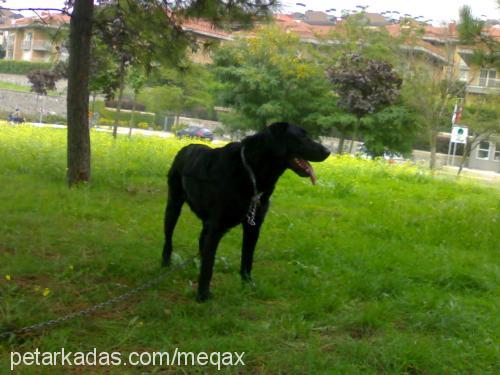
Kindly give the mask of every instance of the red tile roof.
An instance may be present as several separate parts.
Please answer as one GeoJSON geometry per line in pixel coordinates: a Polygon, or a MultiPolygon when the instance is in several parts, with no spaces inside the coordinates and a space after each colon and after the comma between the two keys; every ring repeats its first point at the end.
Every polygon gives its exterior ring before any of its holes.
{"type": "Polygon", "coordinates": [[[43,25],[58,26],[70,23],[70,16],[58,13],[50,13],[42,12],[40,16],[26,17],[11,20],[4,25],[3,28],[14,27],[14,28],[32,25],[43,25]]]}
{"type": "Polygon", "coordinates": [[[274,17],[274,21],[277,26],[287,31],[293,32],[304,38],[313,38],[317,36],[323,36],[327,34],[332,30],[334,30],[334,26],[316,25],[307,24],[301,20],[294,19],[292,16],[283,14],[276,14],[274,17]]]}
{"type": "MultiPolygon", "coordinates": [[[[312,25],[300,20],[294,18],[290,15],[282,14],[274,14],[274,23],[283,30],[295,33],[304,39],[314,39],[317,37],[324,36],[334,29],[335,31],[335,26],[323,25],[312,25]]],[[[186,19],[182,25],[183,29],[211,37],[223,39],[230,39],[233,33],[223,30],[215,28],[211,23],[200,19],[186,19]]],[[[69,23],[70,17],[66,15],[54,13],[42,13],[41,17],[26,17],[15,20],[11,20],[10,27],[18,27],[27,26],[33,24],[42,24],[46,23],[54,26],[69,23]]],[[[447,26],[442,26],[438,27],[429,25],[424,25],[424,37],[444,40],[450,38],[456,39],[458,36],[456,29],[456,25],[453,23],[447,26]]],[[[393,24],[384,26],[391,35],[396,36],[401,34],[402,25],[398,24],[393,24]]],[[[443,55],[439,48],[422,40],[417,43],[422,47],[426,48],[435,53],[443,55]]],[[[494,37],[500,39],[500,27],[493,26],[487,31],[494,37]]],[[[1,28],[9,28],[8,23],[1,28]]],[[[236,34],[248,34],[248,32],[240,32],[236,34]]]]}
{"type": "Polygon", "coordinates": [[[219,37],[223,39],[230,38],[231,33],[220,29],[215,28],[211,23],[200,19],[186,19],[182,24],[183,29],[188,30],[195,32],[199,32],[212,35],[215,37],[219,37]]]}

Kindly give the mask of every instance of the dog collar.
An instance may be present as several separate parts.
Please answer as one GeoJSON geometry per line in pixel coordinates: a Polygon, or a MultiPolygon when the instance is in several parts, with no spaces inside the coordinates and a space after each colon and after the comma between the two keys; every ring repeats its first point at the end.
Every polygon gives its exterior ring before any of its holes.
{"type": "Polygon", "coordinates": [[[242,146],[240,152],[241,159],[244,166],[247,171],[249,176],[252,183],[253,191],[253,195],[249,207],[247,214],[247,222],[252,226],[256,226],[255,219],[257,207],[260,204],[260,199],[263,194],[258,192],[257,187],[255,175],[252,169],[248,163],[245,157],[244,152],[245,146],[242,146]]]}

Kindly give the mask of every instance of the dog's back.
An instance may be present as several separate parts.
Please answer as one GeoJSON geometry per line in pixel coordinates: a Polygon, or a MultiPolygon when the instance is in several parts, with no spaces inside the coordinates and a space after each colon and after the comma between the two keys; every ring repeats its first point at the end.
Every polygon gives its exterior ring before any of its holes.
{"type": "Polygon", "coordinates": [[[181,175],[191,174],[195,171],[196,175],[203,171],[205,166],[210,158],[209,154],[211,153],[212,149],[206,145],[196,144],[191,144],[181,149],[177,154],[173,162],[168,174],[169,181],[177,176],[183,176],[181,175]]]}
{"type": "Polygon", "coordinates": [[[205,145],[193,144],[182,148],[177,155],[168,174],[169,196],[169,201],[186,202],[198,217],[203,220],[211,214],[212,216],[223,209],[228,201],[238,200],[237,198],[231,199],[232,195],[239,196],[238,189],[235,185],[235,180],[231,177],[240,156],[235,149],[234,144],[229,144],[224,147],[213,149],[205,145]]]}

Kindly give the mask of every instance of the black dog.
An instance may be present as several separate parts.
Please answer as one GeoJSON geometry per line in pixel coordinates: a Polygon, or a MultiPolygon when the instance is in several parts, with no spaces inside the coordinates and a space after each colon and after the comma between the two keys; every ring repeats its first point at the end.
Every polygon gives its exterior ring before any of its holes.
{"type": "Polygon", "coordinates": [[[204,222],[199,241],[201,264],[198,289],[198,301],[205,301],[209,296],[209,286],[212,274],[217,246],[225,232],[238,224],[243,224],[243,241],[240,272],[243,281],[249,281],[251,272],[254,251],[261,227],[269,205],[269,200],[278,179],[288,167],[301,177],[310,177],[314,185],[316,179],[313,169],[307,161],[324,161],[330,153],[325,147],[309,138],[305,130],[292,124],[284,123],[275,123],[262,131],[237,142],[230,143],[221,148],[212,149],[207,146],[195,144],[184,147],[176,156],[168,175],[168,199],[164,221],[165,239],[163,254],[163,265],[169,265],[172,251],[172,235],[183,204],[186,200],[193,212],[204,222]]]}

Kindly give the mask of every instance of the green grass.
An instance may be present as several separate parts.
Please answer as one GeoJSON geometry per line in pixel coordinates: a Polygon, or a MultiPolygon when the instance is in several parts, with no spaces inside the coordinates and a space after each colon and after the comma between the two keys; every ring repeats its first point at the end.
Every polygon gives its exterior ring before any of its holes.
{"type": "MultiPolygon", "coordinates": [[[[32,92],[30,86],[28,86],[18,85],[13,83],[0,81],[0,89],[2,89],[21,92],[32,92]]],[[[56,96],[61,95],[56,91],[52,90],[48,91],[48,96],[56,96]]]]}
{"type": "MultiPolygon", "coordinates": [[[[61,348],[76,351],[159,351],[177,348],[188,351],[245,351],[245,367],[224,369],[224,373],[278,374],[354,374],[358,373],[421,374],[498,374],[499,280],[500,189],[463,180],[437,179],[414,167],[390,165],[383,162],[331,157],[325,162],[315,165],[319,181],[317,187],[287,171],[278,184],[256,253],[254,268],[255,288],[243,287],[239,280],[240,228],[233,229],[220,243],[212,288],[214,299],[202,305],[193,301],[198,271],[194,265],[175,273],[162,284],[125,303],[84,319],[77,319],[37,336],[0,343],[0,374],[9,368],[9,351],[55,351],[61,348]]],[[[121,137],[115,143],[109,134],[92,133],[93,182],[71,191],[65,187],[65,130],[0,126],[0,328],[15,328],[45,320],[106,300],[162,272],[159,263],[162,241],[162,216],[166,197],[165,174],[174,155],[184,142],[159,138],[121,137]]],[[[200,223],[186,207],[179,221],[174,239],[176,263],[196,253],[200,223]]],[[[216,373],[214,368],[179,368],[141,368],[138,373],[216,373]]],[[[20,373],[67,373],[73,369],[22,367],[20,373]]],[[[121,375],[125,369],[112,367],[102,369],[121,375]]]]}
{"type": "Polygon", "coordinates": [[[32,89],[28,86],[24,86],[11,83],[7,82],[0,81],[0,89],[4,89],[8,90],[24,92],[30,92],[31,90],[32,89]]]}

